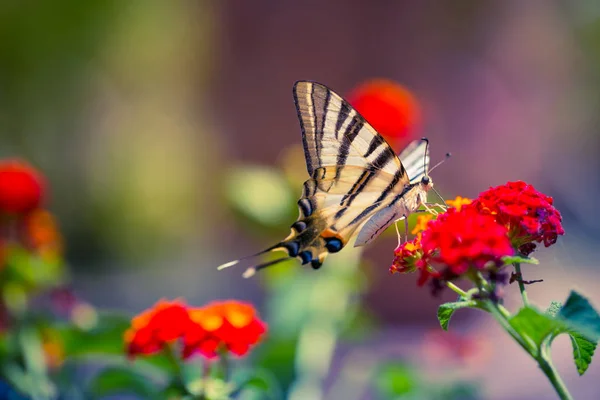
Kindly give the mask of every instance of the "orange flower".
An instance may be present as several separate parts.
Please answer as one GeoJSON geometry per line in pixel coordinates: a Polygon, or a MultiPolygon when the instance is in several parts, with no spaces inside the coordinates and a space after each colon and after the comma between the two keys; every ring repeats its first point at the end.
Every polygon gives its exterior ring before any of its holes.
{"type": "Polygon", "coordinates": [[[208,358],[215,358],[220,351],[228,351],[239,356],[243,356],[249,351],[250,347],[258,342],[266,331],[266,324],[259,319],[256,311],[252,305],[234,300],[215,302],[204,307],[190,310],[190,317],[193,323],[191,328],[184,337],[184,346],[183,355],[185,359],[195,353],[199,353],[208,358]]]}
{"type": "Polygon", "coordinates": [[[38,172],[25,162],[18,160],[5,160],[0,162],[0,213],[17,214],[24,214],[40,206],[42,201],[44,189],[44,182],[42,177],[38,172]]]}
{"type": "Polygon", "coordinates": [[[460,196],[458,196],[453,200],[448,200],[445,202],[449,205],[448,206],[456,208],[457,211],[460,211],[462,207],[468,205],[472,203],[472,200],[468,198],[464,198],[460,196]]]}
{"type": "Polygon", "coordinates": [[[63,344],[57,334],[53,332],[44,332],[42,335],[42,346],[45,358],[46,364],[49,368],[55,370],[61,367],[64,362],[65,358],[65,353],[63,344]]]}
{"type": "Polygon", "coordinates": [[[415,223],[415,225],[411,232],[411,234],[415,235],[425,230],[429,221],[432,220],[433,216],[432,214],[426,213],[421,213],[417,215],[416,225],[415,223]]]}
{"type": "Polygon", "coordinates": [[[191,321],[184,303],[176,300],[171,302],[165,300],[161,300],[152,308],[133,318],[131,327],[125,333],[124,337],[128,354],[132,357],[139,354],[149,355],[162,350],[164,346],[175,341],[186,333],[190,327],[191,321]]]}
{"type": "Polygon", "coordinates": [[[421,110],[417,101],[408,90],[396,82],[385,79],[375,79],[366,82],[359,86],[350,93],[348,100],[356,109],[392,146],[397,148],[405,142],[417,129],[421,121],[421,110]]]}
{"type": "Polygon", "coordinates": [[[62,252],[63,243],[62,238],[58,229],[58,225],[55,219],[51,213],[42,209],[36,209],[29,213],[24,220],[24,233],[26,242],[41,255],[51,257],[58,257],[62,252]]]}

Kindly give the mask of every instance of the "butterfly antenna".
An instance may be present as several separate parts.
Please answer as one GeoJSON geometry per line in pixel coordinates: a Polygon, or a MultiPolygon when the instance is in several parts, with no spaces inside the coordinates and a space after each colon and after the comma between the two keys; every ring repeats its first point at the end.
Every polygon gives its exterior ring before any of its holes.
{"type": "Polygon", "coordinates": [[[445,207],[447,207],[447,204],[445,200],[437,190],[433,187],[431,187],[431,188],[442,201],[445,207]]]}
{"type": "Polygon", "coordinates": [[[436,168],[441,165],[451,157],[451,153],[446,153],[445,158],[440,161],[433,167],[428,171],[431,172],[436,168]]]}

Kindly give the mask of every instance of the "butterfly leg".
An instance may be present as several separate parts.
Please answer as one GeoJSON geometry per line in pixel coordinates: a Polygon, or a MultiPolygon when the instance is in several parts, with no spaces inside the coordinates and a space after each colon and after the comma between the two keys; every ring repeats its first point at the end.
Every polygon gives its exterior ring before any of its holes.
{"type": "Polygon", "coordinates": [[[409,230],[408,218],[405,214],[404,216],[405,234],[405,242],[408,242],[408,228],[409,230]]]}
{"type": "Polygon", "coordinates": [[[400,232],[398,227],[398,223],[396,220],[394,223],[397,235],[398,241],[398,245],[399,247],[402,243],[402,240],[400,232]]]}

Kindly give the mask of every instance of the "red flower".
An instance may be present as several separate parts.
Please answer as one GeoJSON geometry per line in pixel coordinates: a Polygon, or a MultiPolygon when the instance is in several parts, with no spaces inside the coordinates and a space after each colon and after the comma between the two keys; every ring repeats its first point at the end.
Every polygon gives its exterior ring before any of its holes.
{"type": "Polygon", "coordinates": [[[499,267],[503,265],[502,257],[515,254],[508,238],[508,232],[505,227],[497,223],[492,216],[480,214],[472,207],[467,206],[458,211],[453,208],[442,214],[436,220],[429,222],[427,230],[423,231],[422,242],[423,251],[431,253],[431,260],[444,264],[448,268],[446,275],[456,276],[463,275],[472,268],[482,270],[490,267],[499,267]]]}
{"type": "Polygon", "coordinates": [[[365,82],[350,93],[348,100],[363,117],[394,147],[399,147],[416,129],[420,125],[421,111],[418,102],[408,90],[399,84],[390,80],[382,79],[376,79],[365,82]]]}
{"type": "Polygon", "coordinates": [[[553,199],[535,190],[533,186],[521,181],[509,182],[505,185],[492,188],[480,194],[477,200],[473,204],[481,213],[493,215],[499,223],[507,227],[509,231],[509,236],[514,247],[518,249],[523,255],[529,255],[536,247],[534,242],[543,243],[547,247],[555,243],[558,235],[564,235],[564,230],[561,224],[562,218],[557,209],[553,207],[553,199]]]}
{"type": "Polygon", "coordinates": [[[161,300],[152,308],[133,318],[131,328],[125,332],[125,341],[128,355],[133,356],[140,354],[149,355],[162,350],[164,346],[175,341],[181,337],[189,330],[191,322],[185,304],[176,300],[172,302],[161,300]]]}
{"type": "Polygon", "coordinates": [[[416,238],[411,241],[404,242],[397,247],[394,252],[394,259],[392,265],[389,269],[390,273],[410,273],[419,270],[420,274],[417,284],[421,286],[431,277],[439,277],[439,273],[430,266],[428,261],[431,254],[431,252],[425,252],[421,245],[421,233],[416,238]]]}
{"type": "Polygon", "coordinates": [[[238,356],[243,356],[249,351],[250,347],[258,342],[266,331],[266,324],[261,321],[252,305],[236,301],[231,299],[230,301],[212,303],[204,307],[190,310],[190,317],[193,322],[192,327],[184,337],[184,346],[183,355],[185,359],[195,353],[199,353],[208,358],[215,358],[220,351],[228,351],[238,356]]]}
{"type": "Polygon", "coordinates": [[[17,214],[23,214],[39,207],[42,201],[44,185],[43,179],[39,173],[26,163],[18,160],[6,160],[0,162],[0,213],[17,214]]]}

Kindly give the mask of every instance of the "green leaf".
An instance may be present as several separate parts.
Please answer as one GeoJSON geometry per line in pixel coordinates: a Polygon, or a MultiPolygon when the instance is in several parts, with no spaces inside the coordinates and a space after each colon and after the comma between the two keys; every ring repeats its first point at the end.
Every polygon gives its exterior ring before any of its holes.
{"type": "Polygon", "coordinates": [[[579,333],[575,331],[568,331],[571,340],[573,351],[573,355],[576,367],[579,375],[583,375],[586,371],[591,363],[597,344],[596,342],[591,341],[584,336],[579,333]]]}
{"type": "Polygon", "coordinates": [[[570,336],[573,349],[573,355],[576,367],[580,375],[584,374],[591,362],[597,343],[590,335],[594,335],[597,314],[586,299],[573,291],[564,307],[557,302],[552,302],[545,314],[532,307],[523,308],[510,321],[511,326],[520,334],[531,339],[539,349],[546,338],[552,339],[561,334],[565,333],[570,336]]]}
{"type": "Polygon", "coordinates": [[[153,386],[148,378],[136,373],[128,368],[118,367],[113,367],[105,369],[95,376],[89,384],[89,391],[95,398],[99,398],[110,395],[119,394],[135,394],[143,398],[150,398],[157,392],[157,388],[153,386]]]}
{"type": "Polygon", "coordinates": [[[541,312],[532,307],[526,307],[521,309],[518,313],[509,320],[511,326],[522,336],[530,338],[536,345],[539,349],[544,340],[550,335],[559,330],[564,326],[560,321],[556,320],[549,315],[541,312]]]}
{"type": "Polygon", "coordinates": [[[447,331],[450,320],[454,312],[460,308],[475,307],[477,303],[474,301],[461,301],[459,302],[451,302],[440,305],[437,312],[437,316],[442,329],[447,331]]]}
{"type": "Polygon", "coordinates": [[[575,330],[589,338],[597,341],[600,337],[600,316],[585,297],[574,291],[572,291],[567,300],[557,315],[558,318],[566,322],[570,328],[575,330]]]}
{"type": "Polygon", "coordinates": [[[418,385],[417,377],[415,376],[414,369],[408,365],[401,363],[396,362],[385,364],[378,369],[375,377],[377,390],[386,397],[383,398],[397,398],[395,397],[406,395],[416,390],[418,385]]]}
{"type": "Polygon", "coordinates": [[[505,265],[518,263],[525,264],[539,264],[539,262],[536,258],[532,257],[526,257],[518,255],[514,255],[516,256],[506,256],[502,258],[503,261],[505,265]]]}

